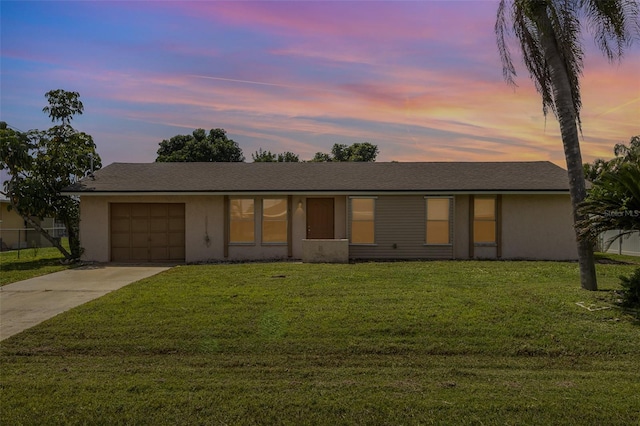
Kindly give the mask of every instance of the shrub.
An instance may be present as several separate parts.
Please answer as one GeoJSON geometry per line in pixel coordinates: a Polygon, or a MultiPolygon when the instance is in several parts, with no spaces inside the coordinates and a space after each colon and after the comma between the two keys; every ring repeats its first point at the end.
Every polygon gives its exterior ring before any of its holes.
{"type": "Polygon", "coordinates": [[[621,285],[623,289],[622,294],[622,305],[626,307],[636,308],[640,308],[640,268],[637,268],[629,277],[621,276],[620,275],[621,285]]]}

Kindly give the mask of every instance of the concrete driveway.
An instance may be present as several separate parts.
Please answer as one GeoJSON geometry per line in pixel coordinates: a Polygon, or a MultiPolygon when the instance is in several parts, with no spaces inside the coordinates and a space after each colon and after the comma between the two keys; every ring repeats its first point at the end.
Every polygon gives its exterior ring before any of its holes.
{"type": "Polygon", "coordinates": [[[169,269],[172,266],[158,265],[143,266],[139,265],[130,266],[112,265],[91,265],[62,271],[6,285],[0,288],[0,341],[9,337],[63,312],[109,293],[131,283],[169,269]]]}

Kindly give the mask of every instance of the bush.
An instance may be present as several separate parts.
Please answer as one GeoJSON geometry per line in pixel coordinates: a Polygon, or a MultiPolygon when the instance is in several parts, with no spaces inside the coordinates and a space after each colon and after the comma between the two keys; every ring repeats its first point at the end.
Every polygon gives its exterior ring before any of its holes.
{"type": "Polygon", "coordinates": [[[626,307],[636,308],[640,308],[640,268],[637,268],[629,277],[621,276],[620,275],[621,285],[623,289],[622,294],[622,305],[626,307]]]}

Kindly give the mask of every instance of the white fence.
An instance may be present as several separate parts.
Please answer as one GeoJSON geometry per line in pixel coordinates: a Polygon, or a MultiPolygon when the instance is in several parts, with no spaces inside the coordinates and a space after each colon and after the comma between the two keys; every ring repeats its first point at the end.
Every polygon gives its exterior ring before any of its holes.
{"type": "MultiPolygon", "coordinates": [[[[14,228],[12,229],[0,228],[0,251],[11,250],[16,250],[37,247],[51,247],[52,245],[46,238],[33,228],[14,228]]],[[[52,228],[44,228],[49,234],[55,238],[61,238],[66,236],[66,229],[63,227],[56,227],[52,228]]]]}
{"type": "MultiPolygon", "coordinates": [[[[611,245],[606,251],[608,253],[636,256],[640,256],[640,231],[620,238],[615,241],[611,245]]],[[[600,250],[604,251],[606,247],[608,240],[619,234],[619,231],[605,231],[600,237],[600,250]]]]}

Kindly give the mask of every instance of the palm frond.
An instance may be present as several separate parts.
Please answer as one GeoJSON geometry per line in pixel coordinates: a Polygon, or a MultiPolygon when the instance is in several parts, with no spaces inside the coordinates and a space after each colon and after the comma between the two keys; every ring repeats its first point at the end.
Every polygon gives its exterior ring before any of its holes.
{"type": "MultiPolygon", "coordinates": [[[[581,205],[579,211],[583,218],[576,225],[580,235],[594,241],[605,231],[614,230],[620,230],[622,235],[640,231],[640,165],[636,163],[625,163],[615,170],[605,171],[594,183],[587,197],[581,205]]],[[[609,243],[620,237],[614,237],[609,243]]]]}
{"type": "Polygon", "coordinates": [[[506,0],[500,0],[498,7],[496,23],[494,27],[496,35],[497,45],[502,65],[503,76],[508,84],[515,86],[516,71],[511,58],[511,54],[508,45],[507,40],[510,35],[510,32],[508,24],[509,20],[507,15],[506,0]]]}
{"type": "Polygon", "coordinates": [[[630,44],[634,37],[633,33],[640,34],[639,11],[638,1],[632,0],[619,0],[615,1],[591,0],[580,0],[579,5],[584,10],[588,20],[589,30],[594,33],[596,43],[601,50],[610,61],[618,60],[623,56],[624,50],[630,44]]]}

